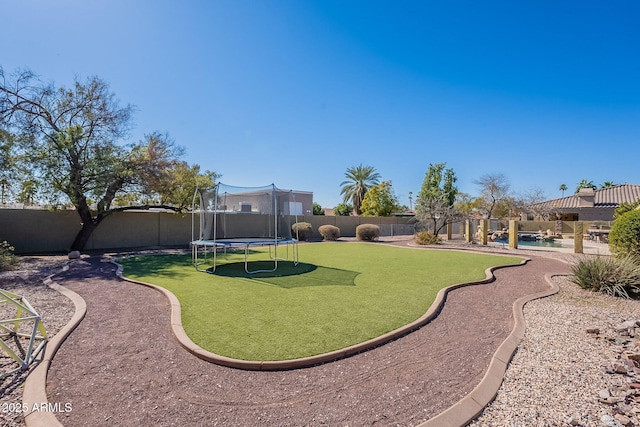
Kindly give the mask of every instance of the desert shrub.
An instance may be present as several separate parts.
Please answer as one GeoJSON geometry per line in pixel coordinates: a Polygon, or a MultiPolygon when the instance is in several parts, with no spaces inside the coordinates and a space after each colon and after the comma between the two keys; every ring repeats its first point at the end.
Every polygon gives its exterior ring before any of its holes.
{"type": "Polygon", "coordinates": [[[356,227],[356,239],[364,241],[373,241],[379,238],[380,234],[380,229],[378,225],[372,224],[362,224],[356,227]]]}
{"type": "Polygon", "coordinates": [[[293,237],[301,241],[306,241],[310,240],[313,235],[313,228],[311,224],[306,222],[299,222],[292,225],[293,237]]]}
{"type": "Polygon", "coordinates": [[[621,215],[614,223],[610,231],[609,238],[609,245],[613,255],[619,257],[628,254],[636,257],[640,257],[640,210],[632,210],[621,215]]]}
{"type": "Polygon", "coordinates": [[[336,240],[340,237],[340,230],[338,227],[331,225],[326,224],[319,227],[318,230],[321,235],[323,238],[323,240],[335,241],[336,240]]]}
{"type": "Polygon", "coordinates": [[[616,258],[612,257],[598,256],[594,258],[588,258],[584,257],[574,261],[571,265],[571,270],[574,275],[569,279],[582,288],[596,292],[601,292],[609,295],[627,298],[638,298],[640,295],[640,263],[637,257],[630,255],[626,255],[616,258]]]}
{"type": "Polygon", "coordinates": [[[433,245],[441,243],[441,238],[430,231],[422,230],[416,234],[415,242],[420,245],[433,245]]]}
{"type": "Polygon", "coordinates": [[[15,248],[6,241],[2,241],[0,244],[0,271],[8,270],[13,266],[18,263],[19,259],[14,253],[15,248]]]}

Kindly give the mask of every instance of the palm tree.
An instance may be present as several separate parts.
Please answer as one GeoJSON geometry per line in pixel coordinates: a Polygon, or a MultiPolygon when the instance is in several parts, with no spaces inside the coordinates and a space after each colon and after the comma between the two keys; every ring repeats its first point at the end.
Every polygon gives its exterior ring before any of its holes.
{"type": "Polygon", "coordinates": [[[612,187],[617,185],[614,182],[610,181],[606,181],[600,186],[601,190],[603,188],[607,188],[612,187]]]}
{"type": "Polygon", "coordinates": [[[564,194],[567,189],[567,185],[563,183],[563,184],[560,185],[559,190],[562,191],[562,197],[564,197],[564,194]]]}
{"type": "Polygon", "coordinates": [[[592,182],[594,181],[587,181],[585,178],[578,183],[578,185],[576,189],[576,193],[577,193],[581,190],[579,189],[586,188],[597,189],[596,185],[592,182]]]}
{"type": "Polygon", "coordinates": [[[372,166],[363,166],[361,163],[359,166],[348,168],[344,176],[348,179],[344,181],[339,185],[342,187],[340,194],[344,196],[344,202],[349,202],[353,205],[355,214],[360,216],[361,212],[361,204],[365,194],[369,189],[371,187],[379,184],[380,176],[372,166]]]}

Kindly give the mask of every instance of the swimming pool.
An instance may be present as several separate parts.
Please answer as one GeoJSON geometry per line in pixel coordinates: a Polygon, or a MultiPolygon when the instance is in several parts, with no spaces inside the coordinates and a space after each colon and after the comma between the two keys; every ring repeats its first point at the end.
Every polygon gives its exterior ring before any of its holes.
{"type": "MultiPolygon", "coordinates": [[[[563,243],[562,239],[559,239],[551,241],[546,241],[541,239],[537,240],[524,240],[518,239],[518,247],[526,246],[535,247],[549,247],[554,248],[573,247],[573,241],[563,243]]],[[[496,242],[504,244],[509,244],[508,239],[504,240],[499,239],[496,242]]]]}

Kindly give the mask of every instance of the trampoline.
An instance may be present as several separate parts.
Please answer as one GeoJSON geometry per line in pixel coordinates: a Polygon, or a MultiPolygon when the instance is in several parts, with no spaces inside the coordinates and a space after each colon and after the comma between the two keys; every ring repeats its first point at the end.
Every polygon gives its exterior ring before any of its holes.
{"type": "Polygon", "coordinates": [[[193,200],[192,219],[192,239],[190,243],[192,250],[192,261],[196,270],[210,273],[214,273],[218,265],[219,255],[227,259],[228,251],[239,250],[244,253],[244,271],[249,274],[277,271],[279,261],[293,261],[294,265],[298,264],[297,236],[292,236],[291,220],[297,221],[297,204],[292,190],[278,189],[274,184],[260,187],[235,187],[220,183],[209,189],[196,189],[193,200]],[[273,268],[251,270],[249,258],[251,247],[268,247],[269,260],[273,263],[273,268]],[[199,227],[196,227],[196,211],[199,216],[199,227]],[[213,265],[207,268],[201,268],[209,263],[213,265]]]}

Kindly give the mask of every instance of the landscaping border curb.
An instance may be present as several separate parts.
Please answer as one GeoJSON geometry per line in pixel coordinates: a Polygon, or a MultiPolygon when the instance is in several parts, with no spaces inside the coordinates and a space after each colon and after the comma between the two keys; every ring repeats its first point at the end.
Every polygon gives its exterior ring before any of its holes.
{"type": "Polygon", "coordinates": [[[559,286],[552,281],[552,277],[558,274],[546,273],[545,279],[550,288],[549,290],[522,297],[515,301],[513,305],[514,326],[512,331],[495,352],[484,376],[478,385],[468,394],[451,407],[423,423],[419,424],[419,427],[454,427],[465,426],[472,422],[495,398],[501,385],[508,366],[525,334],[526,324],[523,310],[525,305],[530,301],[554,295],[559,291],[559,286]]]}
{"type": "MultiPolygon", "coordinates": [[[[205,350],[198,346],[186,335],[181,322],[181,305],[173,293],[161,287],[140,281],[129,279],[123,276],[123,267],[110,257],[110,261],[117,266],[116,275],[123,280],[152,288],[162,293],[168,298],[171,308],[171,330],[182,347],[199,358],[224,366],[247,370],[282,370],[306,367],[347,357],[383,344],[407,334],[430,322],[442,310],[448,293],[455,289],[472,285],[491,283],[496,279],[492,272],[498,269],[521,266],[529,262],[531,258],[525,258],[519,265],[491,267],[485,270],[485,279],[479,281],[457,284],[441,289],[427,312],[416,321],[374,339],[336,351],[320,355],[282,361],[247,361],[225,357],[205,350]]],[[[420,427],[447,426],[465,426],[475,419],[495,397],[500,387],[509,364],[524,336],[526,324],[523,308],[529,301],[550,296],[558,292],[559,288],[551,279],[558,274],[548,272],[544,278],[551,289],[519,298],[513,305],[514,326],[512,331],[494,353],[486,373],[480,382],[470,393],[455,404],[439,414],[419,425],[420,427]]],[[[46,391],[46,383],[48,370],[55,354],[65,340],[84,318],[87,311],[87,304],[80,295],[56,283],[52,279],[55,274],[43,279],[44,284],[66,296],[72,301],[75,307],[75,313],[65,327],[47,342],[42,359],[25,380],[22,402],[28,410],[24,414],[24,420],[27,427],[39,427],[62,426],[49,406],[46,391]],[[42,411],[30,411],[35,407],[47,407],[42,411]]],[[[67,264],[62,271],[70,269],[67,264]]]]}
{"type": "Polygon", "coordinates": [[[492,272],[498,269],[514,267],[523,265],[530,261],[530,258],[513,256],[515,255],[500,255],[501,256],[523,258],[521,263],[509,266],[490,267],[485,270],[485,279],[477,281],[451,285],[440,290],[432,304],[424,315],[410,323],[373,339],[331,352],[307,357],[277,361],[250,361],[226,357],[205,350],[192,341],[187,335],[182,325],[181,318],[181,306],[179,301],[173,293],[162,287],[141,281],[130,279],[123,275],[123,266],[113,259],[109,260],[117,266],[116,275],[126,281],[152,288],[164,294],[170,302],[171,310],[171,330],[182,347],[199,358],[220,365],[239,369],[272,371],[302,368],[340,359],[374,348],[403,336],[425,325],[435,318],[442,309],[448,293],[455,289],[467,286],[491,283],[496,279],[492,272]]]}
{"type": "MultiPolygon", "coordinates": [[[[44,284],[62,294],[71,300],[75,307],[75,312],[67,325],[48,341],[44,350],[43,358],[35,368],[28,374],[24,386],[22,402],[26,410],[23,415],[26,427],[53,427],[62,426],[55,414],[59,408],[50,408],[46,392],[46,383],[49,367],[57,351],[65,340],[78,325],[86,315],[87,307],[85,300],[78,294],[56,283],[51,279],[55,274],[43,279],[44,284]],[[31,411],[35,408],[39,408],[39,411],[31,411]]],[[[69,270],[69,266],[65,265],[61,271],[69,270]]]]}

